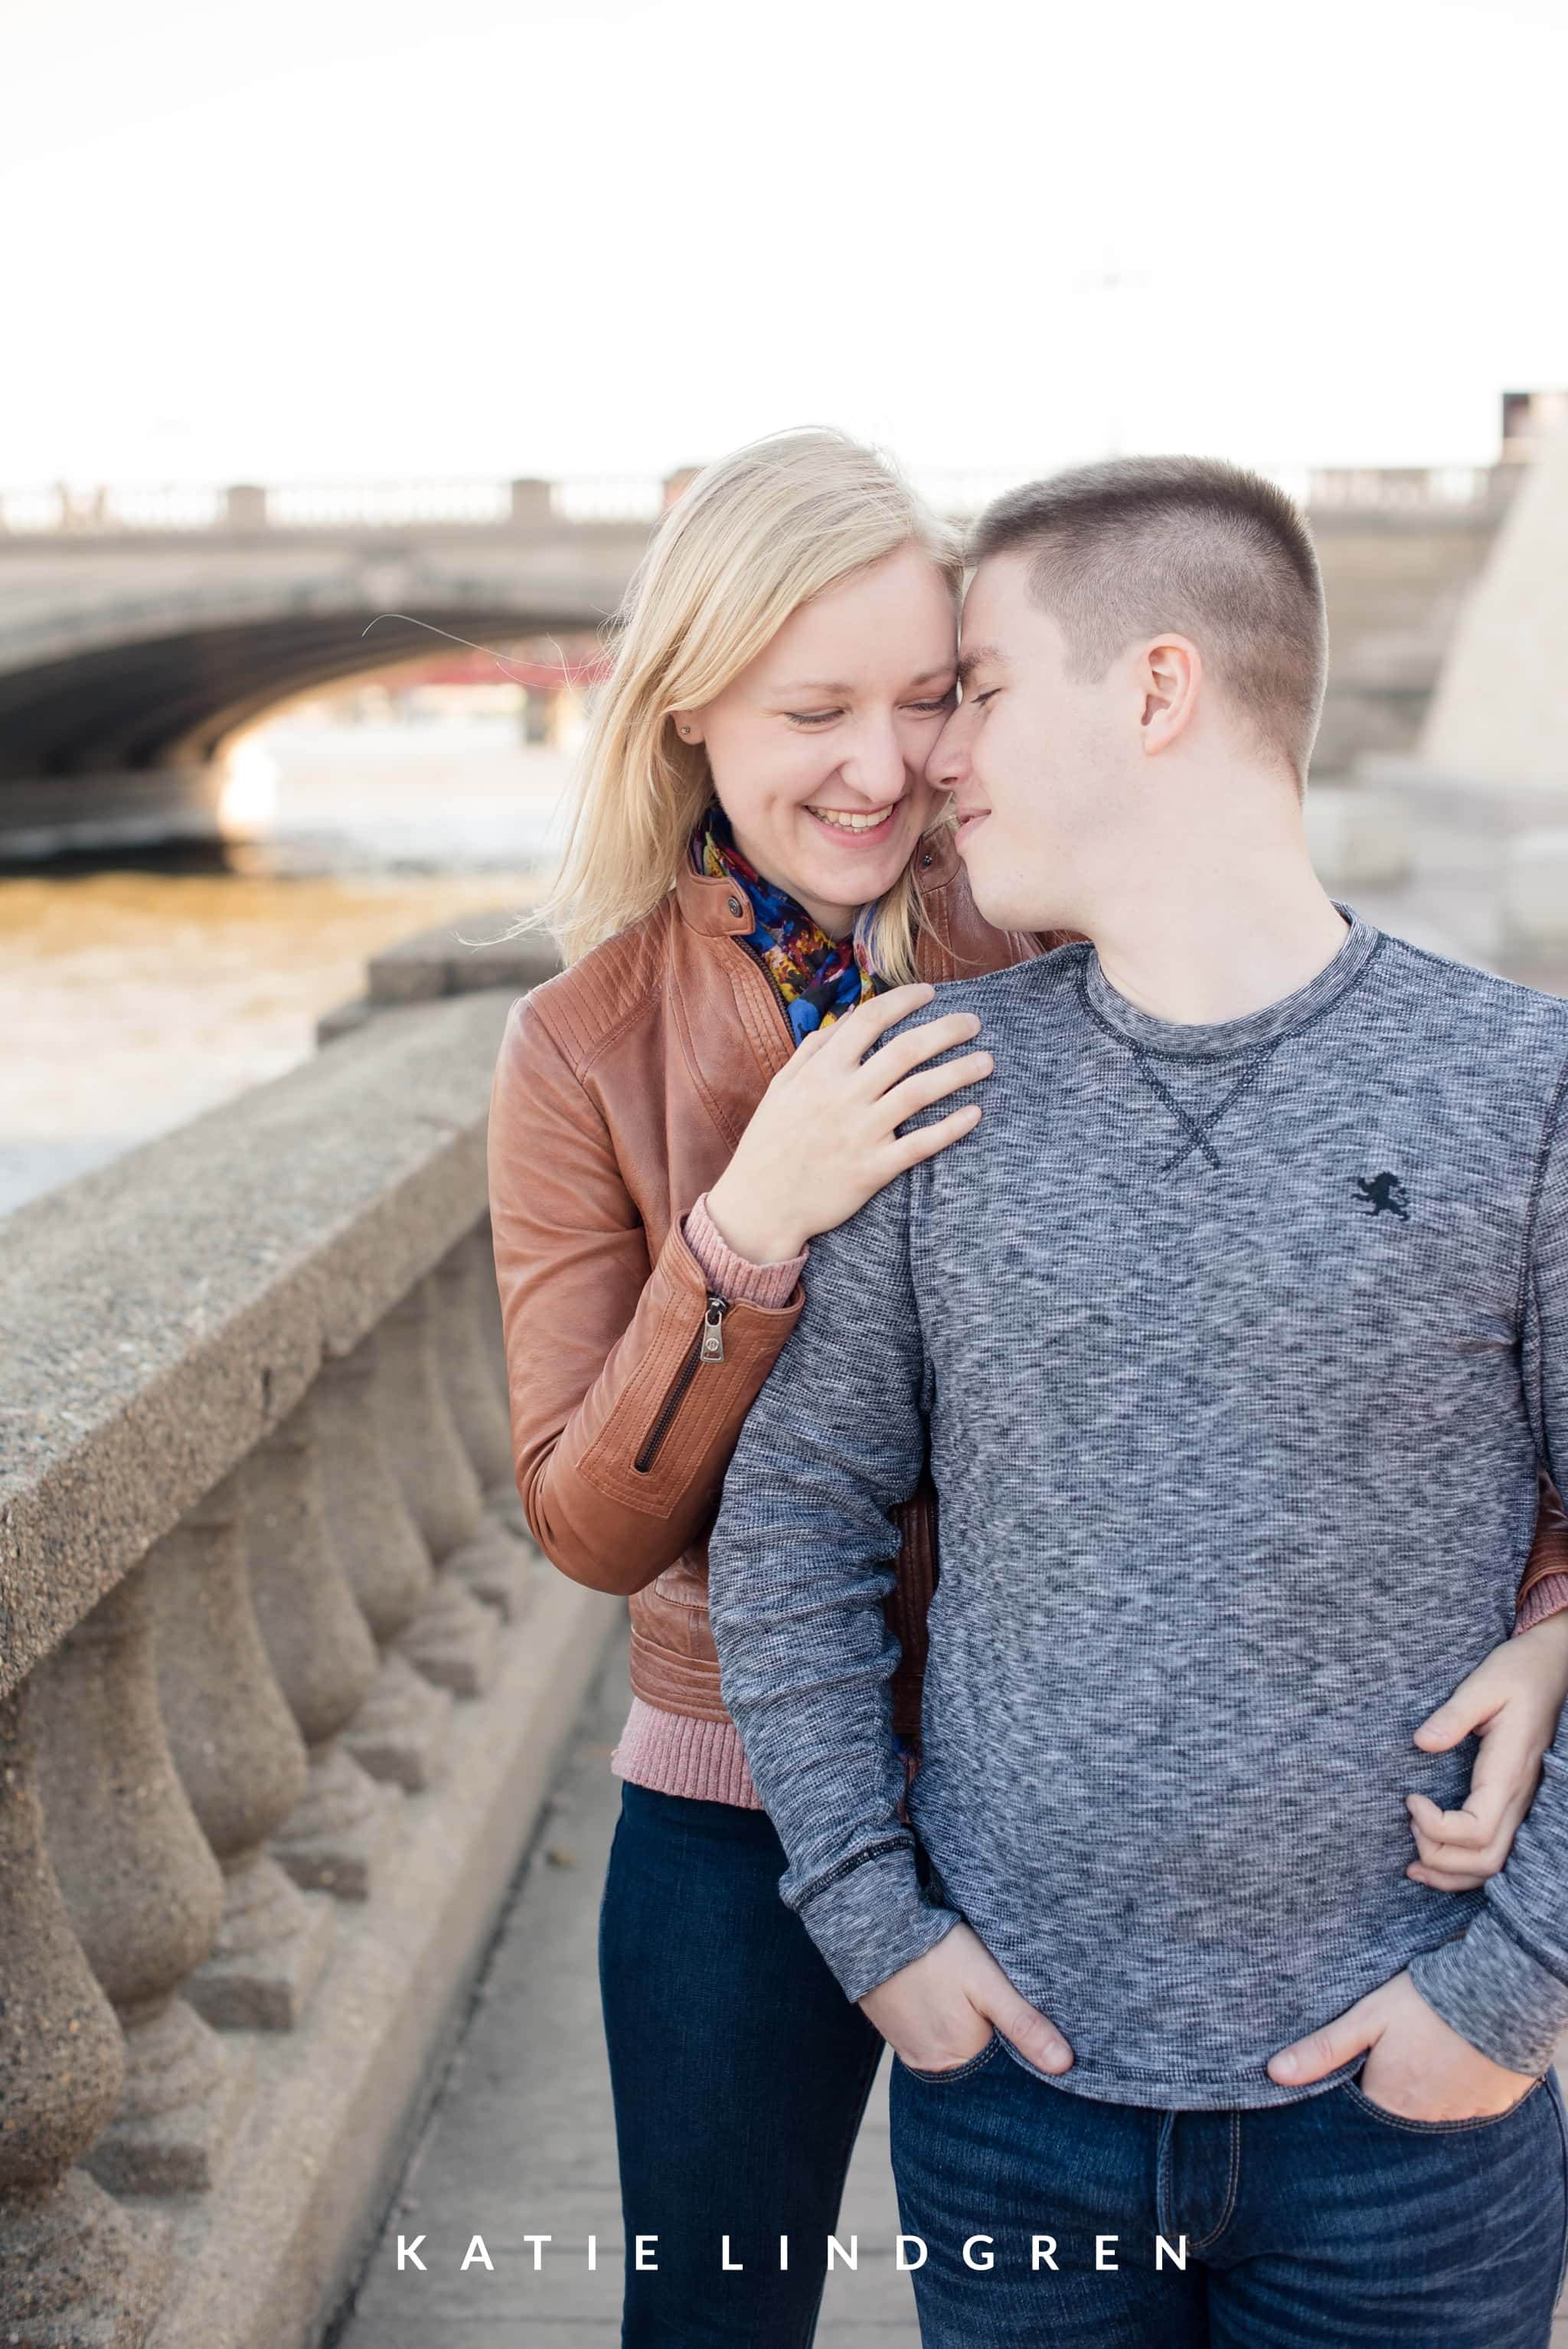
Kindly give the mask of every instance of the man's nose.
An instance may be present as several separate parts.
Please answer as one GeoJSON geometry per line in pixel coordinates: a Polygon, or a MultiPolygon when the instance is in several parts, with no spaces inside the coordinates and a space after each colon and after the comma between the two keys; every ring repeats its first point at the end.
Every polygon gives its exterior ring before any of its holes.
{"type": "Polygon", "coordinates": [[[965,746],[964,708],[960,704],[944,722],[926,762],[925,780],[934,788],[955,791],[967,772],[967,753],[965,746]]]}

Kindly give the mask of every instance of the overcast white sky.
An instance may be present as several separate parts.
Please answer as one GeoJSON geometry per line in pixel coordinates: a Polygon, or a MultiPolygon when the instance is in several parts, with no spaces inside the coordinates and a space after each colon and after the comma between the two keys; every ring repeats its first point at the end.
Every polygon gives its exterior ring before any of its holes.
{"type": "Polygon", "coordinates": [[[1108,447],[1210,450],[1278,464],[1484,462],[1495,453],[1500,389],[1568,384],[1562,107],[1568,78],[1568,0],[0,0],[0,483],[659,471],[789,422],[831,420],[882,440],[919,468],[1030,471],[1108,447]]]}

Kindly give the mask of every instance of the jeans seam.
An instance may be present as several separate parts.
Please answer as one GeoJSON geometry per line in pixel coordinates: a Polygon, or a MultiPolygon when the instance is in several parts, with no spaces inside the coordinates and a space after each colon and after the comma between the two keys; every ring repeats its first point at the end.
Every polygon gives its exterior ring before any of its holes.
{"type": "Polygon", "coordinates": [[[1172,2162],[1172,2140],[1178,2115],[1171,2110],[1163,2115],[1157,2151],[1155,2186],[1156,2212],[1161,2233],[1179,2234],[1171,2207],[1171,2184],[1172,2162]]]}
{"type": "Polygon", "coordinates": [[[1521,2110],[1542,2087],[1546,2075],[1541,2075],[1512,2105],[1495,2114],[1463,2117],[1446,2121],[1434,2121],[1394,2114],[1376,2104],[1349,2077],[1339,2084],[1354,2103],[1377,2121],[1409,2133],[1445,2136],[1469,2133],[1496,2126],[1521,2110]]]}
{"type": "Polygon", "coordinates": [[[1239,2113],[1230,2114],[1229,2146],[1229,2160],[1226,2198],[1221,2219],[1207,2236],[1192,2240],[1190,2248],[1194,2251],[1202,2251],[1212,2244],[1224,2230],[1233,2215],[1239,2189],[1241,2127],[1239,2113]]]}
{"type": "Polygon", "coordinates": [[[980,2068],[1001,2046],[1001,2035],[993,2025],[991,2039],[974,2056],[959,2065],[934,2071],[910,2065],[900,2054],[898,2061],[911,2076],[920,2081],[942,2084],[956,2080],[980,2068]]]}
{"type": "MultiPolygon", "coordinates": [[[[1568,2277],[1568,2129],[1564,2124],[1560,2081],[1556,2094],[1551,2096],[1563,2153],[1564,2199],[1564,2212],[1563,2234],[1563,2246],[1553,2299],[1553,2310],[1562,2296],[1564,2282],[1568,2277]]],[[[1552,2083],[1548,2081],[1549,2094],[1552,2083]]]]}

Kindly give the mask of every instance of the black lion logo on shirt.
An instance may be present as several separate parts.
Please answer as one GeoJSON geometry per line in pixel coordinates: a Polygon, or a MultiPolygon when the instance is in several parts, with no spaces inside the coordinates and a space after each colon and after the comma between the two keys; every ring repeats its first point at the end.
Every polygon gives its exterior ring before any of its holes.
{"type": "Polygon", "coordinates": [[[1370,1178],[1361,1177],[1353,1178],[1355,1190],[1375,1216],[1387,1212],[1402,1221],[1409,1220],[1408,1203],[1404,1185],[1398,1175],[1390,1172],[1382,1172],[1370,1178]]]}

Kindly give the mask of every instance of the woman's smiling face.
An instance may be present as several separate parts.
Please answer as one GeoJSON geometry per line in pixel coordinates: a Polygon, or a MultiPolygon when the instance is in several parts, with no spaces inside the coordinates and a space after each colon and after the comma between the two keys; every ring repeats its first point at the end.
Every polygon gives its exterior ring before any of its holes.
{"type": "Polygon", "coordinates": [[[957,621],[948,583],[923,548],[912,543],[799,607],[723,693],[700,709],[675,713],[688,740],[705,741],[716,790],[741,852],[762,876],[790,893],[830,936],[847,935],[861,905],[884,894],[897,879],[944,796],[924,781],[924,767],[954,700],[957,621]]]}

